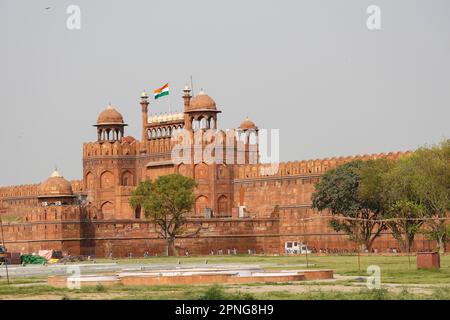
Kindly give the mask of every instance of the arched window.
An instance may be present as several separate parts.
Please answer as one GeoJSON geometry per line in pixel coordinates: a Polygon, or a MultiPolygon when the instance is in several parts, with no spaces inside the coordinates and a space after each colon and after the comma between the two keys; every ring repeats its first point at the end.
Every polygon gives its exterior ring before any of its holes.
{"type": "Polygon", "coordinates": [[[205,212],[205,209],[209,207],[209,201],[207,197],[202,195],[197,198],[195,206],[195,214],[198,216],[203,216],[205,212]]]}
{"type": "Polygon", "coordinates": [[[209,166],[204,163],[200,163],[196,165],[194,171],[195,179],[208,179],[209,177],[209,166]]]}
{"type": "Polygon", "coordinates": [[[114,186],[114,176],[110,171],[106,171],[102,173],[100,177],[100,187],[103,188],[110,188],[114,186]]]}
{"type": "Polygon", "coordinates": [[[200,128],[201,128],[200,121],[198,119],[194,119],[192,123],[192,129],[196,130],[200,128]]]}
{"type": "Polygon", "coordinates": [[[219,197],[217,206],[218,208],[218,212],[220,216],[225,216],[229,214],[228,210],[228,200],[226,196],[223,195],[219,197]]]}
{"type": "Polygon", "coordinates": [[[200,124],[200,129],[206,129],[207,127],[207,119],[203,117],[203,118],[200,119],[200,123],[199,126],[200,124]]]}
{"type": "Polygon", "coordinates": [[[86,176],[86,186],[87,190],[93,190],[94,188],[94,175],[90,172],[88,172],[86,176]]]}
{"type": "Polygon", "coordinates": [[[137,206],[135,210],[135,219],[141,219],[141,207],[139,206],[137,206]]]}
{"type": "Polygon", "coordinates": [[[215,117],[211,117],[209,123],[209,128],[216,129],[216,122],[214,118],[215,117]]]}
{"type": "Polygon", "coordinates": [[[113,203],[108,201],[108,202],[103,203],[103,204],[101,207],[101,211],[104,219],[110,219],[114,218],[114,207],[113,203]]]}
{"type": "Polygon", "coordinates": [[[125,171],[122,176],[122,186],[133,186],[134,184],[133,174],[129,171],[125,171]]]}
{"type": "Polygon", "coordinates": [[[253,130],[249,132],[249,144],[257,144],[257,136],[255,131],[253,130]]]}
{"type": "Polygon", "coordinates": [[[226,166],[224,165],[219,165],[217,168],[217,175],[219,179],[224,179],[228,178],[228,171],[226,166]]]}
{"type": "Polygon", "coordinates": [[[182,175],[186,176],[188,175],[187,166],[185,164],[181,163],[178,167],[178,173],[182,175]]]}

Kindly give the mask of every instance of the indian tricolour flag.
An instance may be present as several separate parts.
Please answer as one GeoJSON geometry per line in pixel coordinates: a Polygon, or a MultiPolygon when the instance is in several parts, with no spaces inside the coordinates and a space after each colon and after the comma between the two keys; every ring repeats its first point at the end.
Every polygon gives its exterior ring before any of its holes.
{"type": "Polygon", "coordinates": [[[157,99],[164,96],[169,95],[169,85],[168,83],[158,89],[154,90],[154,99],[157,99]]]}

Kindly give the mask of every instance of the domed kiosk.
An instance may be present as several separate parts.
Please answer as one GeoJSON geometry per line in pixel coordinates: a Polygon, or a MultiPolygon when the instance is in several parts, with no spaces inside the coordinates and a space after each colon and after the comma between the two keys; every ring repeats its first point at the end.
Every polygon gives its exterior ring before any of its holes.
{"type": "Polygon", "coordinates": [[[240,124],[239,129],[244,131],[249,130],[258,130],[258,129],[254,122],[252,121],[247,117],[244,121],[240,124]]]}
{"type": "Polygon", "coordinates": [[[124,136],[124,127],[128,125],[124,123],[123,116],[118,112],[116,108],[109,104],[99,115],[97,119],[97,123],[93,126],[97,127],[98,141],[112,141],[112,142],[121,140],[124,136]]]}
{"type": "Polygon", "coordinates": [[[72,187],[69,181],[59,174],[56,168],[49,178],[42,183],[40,185],[38,189],[38,198],[39,202],[42,206],[55,205],[66,205],[73,204],[75,197],[73,193],[72,187]]]}
{"type": "Polygon", "coordinates": [[[214,110],[212,111],[217,111],[215,101],[208,95],[203,91],[200,91],[191,101],[189,111],[209,111],[214,110]]]}
{"type": "MultiPolygon", "coordinates": [[[[188,116],[188,120],[191,125],[190,127],[195,130],[198,129],[217,129],[217,114],[222,112],[217,110],[216,103],[213,99],[202,90],[195,96],[191,99],[188,106],[185,111],[188,116]]],[[[190,91],[185,90],[186,93],[190,91]]]]}

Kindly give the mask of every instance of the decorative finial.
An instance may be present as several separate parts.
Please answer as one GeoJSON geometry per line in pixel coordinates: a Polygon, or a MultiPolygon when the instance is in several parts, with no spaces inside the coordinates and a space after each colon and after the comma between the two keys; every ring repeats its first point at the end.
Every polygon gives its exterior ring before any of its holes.
{"type": "Polygon", "coordinates": [[[190,97],[191,95],[191,91],[190,87],[186,84],[183,90],[183,96],[186,97],[190,97]]]}
{"type": "Polygon", "coordinates": [[[55,168],[52,174],[51,173],[51,177],[61,177],[61,176],[58,171],[57,167],[55,165],[55,168]]]}

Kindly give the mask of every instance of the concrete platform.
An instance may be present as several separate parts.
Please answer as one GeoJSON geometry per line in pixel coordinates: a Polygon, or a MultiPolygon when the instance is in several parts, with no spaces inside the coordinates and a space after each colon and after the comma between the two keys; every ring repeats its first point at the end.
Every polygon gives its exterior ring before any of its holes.
{"type": "Polygon", "coordinates": [[[65,276],[52,276],[48,277],[48,283],[53,286],[58,287],[62,287],[73,286],[78,283],[82,286],[91,286],[100,284],[107,285],[121,284],[130,286],[149,285],[173,285],[184,284],[188,285],[203,284],[217,284],[264,283],[288,282],[297,281],[316,280],[333,279],[333,270],[295,270],[267,271],[257,268],[248,268],[244,269],[234,268],[212,268],[203,267],[197,268],[165,269],[137,272],[130,271],[120,272],[114,275],[89,275],[73,276],[69,277],[65,276]]]}

